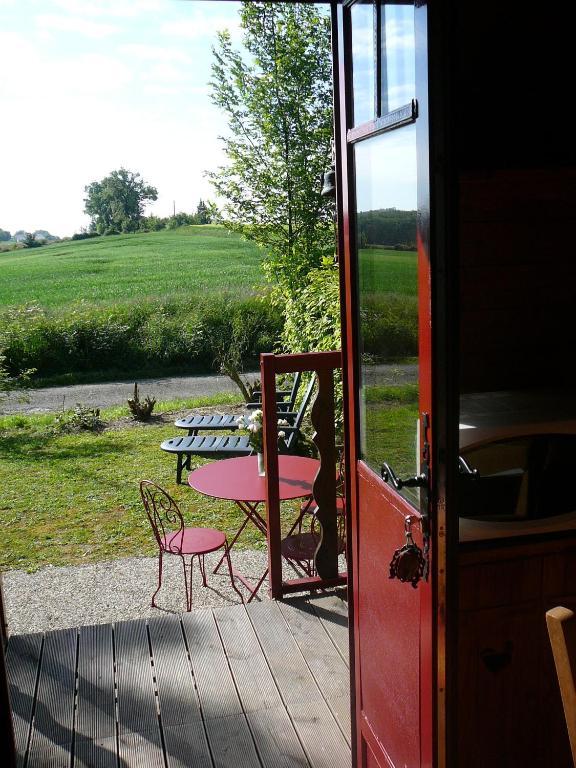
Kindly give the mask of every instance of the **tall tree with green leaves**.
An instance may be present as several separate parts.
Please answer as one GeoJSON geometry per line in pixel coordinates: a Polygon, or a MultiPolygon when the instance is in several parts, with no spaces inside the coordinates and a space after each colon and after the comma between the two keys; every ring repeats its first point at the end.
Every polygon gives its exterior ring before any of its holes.
{"type": "Polygon", "coordinates": [[[134,232],[138,230],[143,216],[146,202],[157,200],[158,194],[156,188],[147,184],[138,174],[120,167],[99,182],[93,182],[85,187],[85,213],[91,217],[91,230],[101,234],[116,234],[126,232],[134,232]]]}
{"type": "Polygon", "coordinates": [[[219,197],[226,201],[221,217],[225,225],[262,246],[266,254],[264,268],[275,289],[276,299],[293,295],[304,282],[309,271],[322,263],[323,257],[333,255],[334,248],[333,202],[321,195],[322,175],[331,162],[332,104],[330,38],[329,20],[325,12],[310,4],[292,4],[243,2],[240,13],[244,52],[234,49],[228,31],[219,33],[212,70],[212,100],[227,115],[228,133],[222,138],[228,163],[208,175],[219,197]]]}

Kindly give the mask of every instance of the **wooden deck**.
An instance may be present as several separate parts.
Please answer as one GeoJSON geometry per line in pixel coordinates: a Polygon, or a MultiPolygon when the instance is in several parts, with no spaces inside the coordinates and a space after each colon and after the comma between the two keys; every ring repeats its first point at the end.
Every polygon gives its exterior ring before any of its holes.
{"type": "Polygon", "coordinates": [[[167,614],[151,619],[10,637],[6,654],[20,767],[24,768],[86,766],[108,768],[289,768],[347,768],[350,764],[350,730],[347,619],[346,603],[335,594],[277,602],[266,600],[256,604],[200,610],[181,616],[167,614]]]}

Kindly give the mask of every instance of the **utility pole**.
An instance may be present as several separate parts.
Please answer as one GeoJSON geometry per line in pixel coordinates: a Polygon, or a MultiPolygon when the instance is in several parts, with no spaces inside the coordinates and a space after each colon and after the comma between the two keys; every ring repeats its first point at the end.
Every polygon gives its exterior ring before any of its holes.
{"type": "Polygon", "coordinates": [[[177,215],[176,214],[175,201],[173,201],[173,216],[177,215]]]}

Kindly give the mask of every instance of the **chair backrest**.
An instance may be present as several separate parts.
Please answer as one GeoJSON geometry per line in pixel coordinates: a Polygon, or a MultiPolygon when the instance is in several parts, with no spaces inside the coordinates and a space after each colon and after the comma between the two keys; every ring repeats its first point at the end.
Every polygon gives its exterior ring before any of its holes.
{"type": "Polygon", "coordinates": [[[306,389],[299,408],[292,426],[294,426],[285,442],[287,450],[290,451],[295,445],[298,439],[298,433],[302,425],[306,411],[310,403],[316,382],[316,378],[315,374],[312,374],[308,385],[306,389]]]}
{"type": "Polygon", "coordinates": [[[293,410],[295,406],[297,396],[300,385],[302,374],[301,372],[296,372],[294,376],[293,383],[290,394],[288,400],[289,406],[288,410],[293,410]]]}
{"type": "Polygon", "coordinates": [[[567,727],[574,765],[576,766],[576,689],[575,678],[576,656],[576,618],[574,612],[564,607],[556,607],[546,612],[546,621],[556,669],[567,727]]]}
{"type": "Polygon", "coordinates": [[[184,531],[184,522],[182,514],[175,500],[161,487],[149,480],[141,480],[140,485],[140,492],[143,503],[157,542],[160,549],[178,555],[182,550],[184,531]],[[170,537],[168,546],[165,545],[169,535],[170,537]]]}

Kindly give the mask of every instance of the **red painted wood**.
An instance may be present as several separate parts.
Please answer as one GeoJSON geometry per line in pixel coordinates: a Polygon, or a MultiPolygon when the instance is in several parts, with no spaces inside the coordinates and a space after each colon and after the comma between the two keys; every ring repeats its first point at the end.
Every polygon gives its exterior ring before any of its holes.
{"type": "MultiPolygon", "coordinates": [[[[430,552],[431,580],[414,590],[408,585],[388,580],[387,567],[394,550],[404,542],[404,514],[415,512],[359,460],[358,429],[359,354],[357,340],[357,274],[354,220],[354,174],[352,153],[346,141],[347,130],[351,125],[352,67],[348,8],[340,8],[337,14],[340,88],[338,138],[341,167],[341,197],[339,201],[340,253],[343,304],[343,370],[345,376],[347,443],[350,560],[352,564],[352,601],[355,722],[357,733],[353,755],[357,766],[429,766],[435,761],[436,728],[437,616],[433,600],[437,586],[433,544],[430,552]]],[[[416,12],[417,39],[420,49],[417,54],[417,93],[420,116],[416,124],[418,147],[418,230],[420,367],[420,409],[432,416],[432,305],[430,259],[430,192],[428,178],[427,67],[427,6],[422,3],[416,12]]]]}
{"type": "MultiPolygon", "coordinates": [[[[389,578],[389,564],[393,551],[404,544],[404,515],[413,514],[413,509],[396,494],[383,492],[381,480],[360,461],[358,468],[360,491],[358,514],[361,531],[356,571],[359,588],[357,610],[360,618],[359,649],[363,682],[360,701],[361,733],[367,739],[367,728],[371,731],[394,766],[420,766],[420,666],[419,659],[420,623],[419,619],[423,590],[389,578]]],[[[421,539],[415,533],[415,541],[421,544],[421,539]]]]}
{"type": "Polygon", "coordinates": [[[266,473],[265,492],[265,498],[268,521],[267,532],[269,587],[270,596],[276,600],[282,596],[282,565],[280,511],[278,439],[278,429],[276,409],[276,372],[277,362],[274,355],[261,355],[261,372],[262,398],[264,419],[263,424],[264,449],[266,473]]]}
{"type": "MultiPolygon", "coordinates": [[[[336,464],[334,441],[334,418],[333,371],[341,366],[341,352],[322,352],[288,355],[276,355],[269,353],[261,354],[261,373],[264,419],[264,448],[266,464],[266,505],[268,520],[267,533],[269,565],[270,595],[274,598],[280,598],[285,592],[294,591],[282,583],[282,568],[280,514],[280,499],[278,495],[277,453],[278,431],[276,405],[276,376],[280,373],[313,371],[318,379],[318,395],[312,409],[312,419],[318,433],[315,440],[320,456],[319,470],[314,480],[314,494],[318,493],[318,503],[325,507],[319,514],[323,527],[320,562],[316,561],[318,574],[326,580],[326,586],[338,578],[337,558],[338,554],[336,529],[337,525],[336,497],[334,481],[334,468],[336,464]]],[[[317,588],[316,576],[310,579],[311,588],[317,588]]]]}
{"type": "Polygon", "coordinates": [[[323,352],[317,352],[275,355],[271,353],[263,353],[261,356],[261,371],[264,364],[271,367],[276,374],[312,371],[316,370],[340,368],[342,363],[341,354],[339,351],[327,351],[323,352]]]}
{"type": "MultiPolygon", "coordinates": [[[[226,459],[207,464],[189,473],[188,484],[194,489],[207,496],[236,501],[262,502],[266,497],[266,477],[258,476],[257,456],[226,459]]],[[[279,467],[279,476],[278,493],[281,500],[294,499],[310,495],[312,491],[313,481],[320,465],[316,459],[294,456],[280,455],[278,459],[279,467]]]]}

